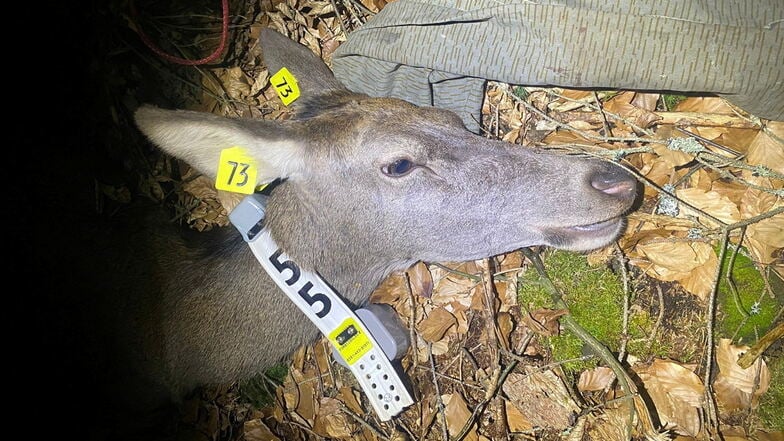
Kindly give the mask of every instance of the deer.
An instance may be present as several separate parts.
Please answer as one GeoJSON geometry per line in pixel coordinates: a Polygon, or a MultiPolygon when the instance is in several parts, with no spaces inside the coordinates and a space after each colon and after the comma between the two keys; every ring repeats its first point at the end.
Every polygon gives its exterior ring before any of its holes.
{"type": "MultiPolygon", "coordinates": [[[[285,66],[297,80],[302,97],[293,106],[294,117],[284,120],[230,118],[207,113],[142,106],[134,113],[137,126],[152,144],[214,179],[221,150],[240,145],[257,161],[260,181],[280,180],[269,197],[264,224],[277,244],[303,268],[320,273],[350,305],[362,305],[385,277],[419,262],[461,262],[499,255],[524,247],[541,245],[580,252],[605,247],[620,235],[639,191],[635,177],[619,165],[590,157],[549,152],[486,138],[468,131],[455,113],[431,107],[418,107],[398,99],[352,93],[336,79],[326,64],[307,48],[268,28],[260,36],[265,63],[272,74],[285,66]]],[[[221,228],[202,233],[151,234],[147,254],[156,260],[156,291],[143,294],[156,300],[128,298],[125,317],[135,324],[129,340],[145,357],[129,365],[143,373],[148,385],[140,390],[178,397],[199,385],[232,382],[255,375],[317,337],[317,331],[283,295],[259,265],[236,230],[221,228]]]]}

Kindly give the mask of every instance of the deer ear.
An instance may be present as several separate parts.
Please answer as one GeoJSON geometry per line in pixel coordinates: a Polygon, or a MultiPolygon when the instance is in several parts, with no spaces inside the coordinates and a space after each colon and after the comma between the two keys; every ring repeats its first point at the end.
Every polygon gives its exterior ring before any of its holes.
{"type": "Polygon", "coordinates": [[[259,40],[261,44],[263,58],[272,76],[284,67],[296,78],[302,96],[307,99],[333,91],[348,91],[336,78],[326,64],[306,47],[271,29],[266,28],[261,31],[259,40]]]}
{"type": "Polygon", "coordinates": [[[135,118],[138,127],[152,142],[169,154],[183,160],[201,172],[213,178],[216,176],[221,152],[225,149],[233,147],[241,147],[257,161],[259,183],[279,178],[290,178],[303,171],[303,143],[296,139],[295,131],[284,123],[275,121],[224,118],[213,114],[180,110],[174,111],[161,109],[150,106],[143,106],[136,111],[135,118]]]}

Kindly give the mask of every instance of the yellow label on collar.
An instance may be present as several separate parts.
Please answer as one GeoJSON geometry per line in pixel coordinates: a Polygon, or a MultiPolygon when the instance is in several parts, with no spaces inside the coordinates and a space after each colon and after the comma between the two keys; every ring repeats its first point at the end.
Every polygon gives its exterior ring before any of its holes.
{"type": "Polygon", "coordinates": [[[362,329],[353,318],[348,318],[339,326],[330,333],[329,338],[347,364],[352,365],[372,348],[372,343],[362,329]]]}
{"type": "Polygon", "coordinates": [[[240,147],[231,147],[221,151],[215,185],[217,189],[235,192],[245,194],[252,194],[256,187],[258,170],[254,159],[250,156],[240,147]]]}
{"type": "Polygon", "coordinates": [[[290,104],[300,97],[300,90],[299,90],[296,78],[289,72],[287,68],[283,67],[270,78],[270,82],[276,91],[284,105],[288,106],[290,104]]]}

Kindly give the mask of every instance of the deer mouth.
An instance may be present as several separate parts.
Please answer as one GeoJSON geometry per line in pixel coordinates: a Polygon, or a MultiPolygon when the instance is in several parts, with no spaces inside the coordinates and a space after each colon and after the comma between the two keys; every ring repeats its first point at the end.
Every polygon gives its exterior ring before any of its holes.
{"type": "Polygon", "coordinates": [[[617,229],[618,225],[624,221],[624,217],[620,216],[610,219],[590,224],[563,228],[563,230],[576,232],[579,233],[600,233],[604,231],[608,231],[617,229]]]}
{"type": "Polygon", "coordinates": [[[579,225],[568,227],[559,227],[547,229],[545,233],[546,238],[550,245],[558,248],[576,251],[588,251],[606,246],[619,236],[623,230],[625,225],[625,216],[618,216],[606,220],[589,224],[579,225]]]}

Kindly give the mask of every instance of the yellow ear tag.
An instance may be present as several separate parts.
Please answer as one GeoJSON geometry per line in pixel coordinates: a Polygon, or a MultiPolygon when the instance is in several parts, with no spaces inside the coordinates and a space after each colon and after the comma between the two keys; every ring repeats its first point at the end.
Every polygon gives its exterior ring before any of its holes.
{"type": "Polygon", "coordinates": [[[231,147],[221,151],[215,185],[217,189],[235,192],[245,194],[252,194],[256,187],[258,170],[254,159],[250,156],[240,147],[231,147]]]}
{"type": "Polygon", "coordinates": [[[287,68],[283,67],[269,79],[284,105],[288,106],[290,104],[300,97],[300,90],[299,90],[296,78],[289,72],[287,68]]]}

